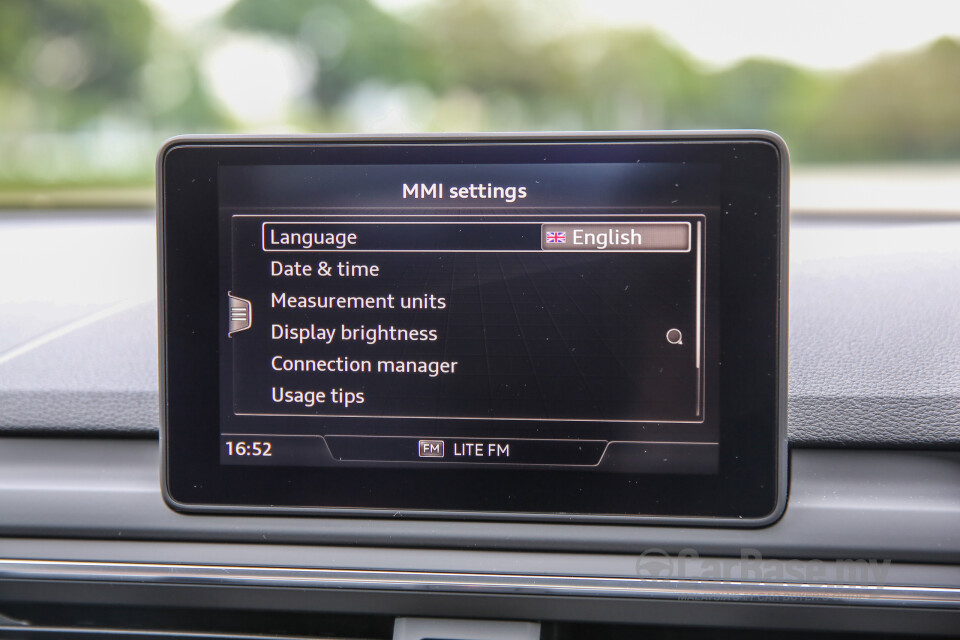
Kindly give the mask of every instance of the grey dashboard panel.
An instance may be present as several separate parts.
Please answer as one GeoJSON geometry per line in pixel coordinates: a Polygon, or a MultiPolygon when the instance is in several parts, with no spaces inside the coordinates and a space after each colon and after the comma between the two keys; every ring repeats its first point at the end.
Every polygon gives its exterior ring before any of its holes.
{"type": "Polygon", "coordinates": [[[790,383],[790,433],[793,443],[820,446],[853,444],[895,447],[956,447],[960,442],[960,295],[960,221],[946,222],[875,221],[866,225],[861,221],[800,220],[793,221],[791,250],[790,383]]]}
{"type": "Polygon", "coordinates": [[[758,530],[529,523],[182,515],[169,510],[160,498],[157,440],[154,217],[142,211],[127,215],[53,220],[40,215],[0,217],[0,268],[21,277],[0,279],[0,557],[0,600],[262,608],[545,619],[758,626],[829,629],[854,624],[862,631],[950,630],[959,627],[955,599],[960,581],[960,337],[960,221],[857,221],[793,218],[791,240],[790,500],[782,520],[758,530]],[[791,566],[807,577],[812,567],[889,567],[885,585],[865,579],[824,592],[806,591],[788,578],[752,581],[742,593],[710,595],[716,576],[699,585],[706,563],[758,557],[775,578],[791,566]],[[21,268],[43,238],[64,247],[47,272],[21,268]],[[411,588],[367,589],[375,571],[411,588]],[[583,587],[594,579],[612,579],[601,596],[583,587]],[[317,570],[289,581],[283,567],[317,570]],[[825,450],[849,446],[899,448],[887,451],[825,450]],[[870,603],[879,590],[891,597],[870,603]]]}
{"type": "Polygon", "coordinates": [[[770,560],[750,566],[747,576],[716,577],[702,567],[724,562],[735,569],[743,562],[703,557],[700,566],[686,565],[685,573],[648,576],[640,572],[642,558],[620,555],[571,555],[542,553],[442,552],[353,548],[261,545],[209,545],[194,543],[94,542],[72,541],[67,545],[50,540],[9,540],[10,557],[0,560],[0,602],[173,606],[225,610],[361,613],[368,615],[432,615],[528,620],[814,629],[854,628],[861,632],[942,632],[955,630],[960,619],[960,568],[891,563],[874,572],[845,573],[840,582],[810,581],[805,575],[828,576],[824,563],[770,560]],[[33,560],[36,556],[55,557],[82,553],[89,561],[33,560]],[[420,562],[426,568],[413,571],[396,568],[420,562]],[[781,579],[784,569],[797,577],[781,579]]]}
{"type": "Polygon", "coordinates": [[[0,445],[0,535],[97,539],[373,546],[425,548],[641,553],[656,550],[672,554],[686,552],[704,556],[740,556],[744,549],[754,549],[766,558],[797,559],[886,559],[905,562],[960,563],[960,454],[952,452],[896,452],[797,450],[792,453],[790,498],[785,514],[776,524],[757,530],[655,526],[556,524],[379,519],[374,521],[355,518],[185,515],[171,511],[162,500],[158,479],[159,447],[153,440],[134,440],[5,438],[0,445]]]}
{"type": "MultiPolygon", "coordinates": [[[[791,233],[789,436],[793,446],[960,449],[960,295],[960,220],[919,221],[866,218],[862,220],[793,217],[791,233]]],[[[154,219],[150,212],[131,212],[127,215],[60,217],[40,213],[0,215],[0,270],[21,275],[0,282],[0,433],[14,434],[154,435],[158,429],[154,219]],[[64,247],[40,269],[23,269],[43,241],[64,247]]]]}
{"type": "Polygon", "coordinates": [[[170,511],[161,500],[157,480],[159,451],[155,441],[138,439],[0,438],[0,603],[20,603],[166,607],[474,617],[564,621],[814,629],[855,628],[862,632],[947,632],[960,626],[960,453],[794,450],[791,468],[792,496],[785,516],[769,528],[748,530],[602,525],[186,515],[170,511]]]}

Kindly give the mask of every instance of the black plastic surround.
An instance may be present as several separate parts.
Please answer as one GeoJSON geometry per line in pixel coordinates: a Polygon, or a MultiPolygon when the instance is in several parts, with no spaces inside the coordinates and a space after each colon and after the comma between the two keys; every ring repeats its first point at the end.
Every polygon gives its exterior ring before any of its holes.
{"type": "MultiPolygon", "coordinates": [[[[310,138],[174,138],[158,156],[163,484],[167,503],[180,510],[265,510],[342,515],[511,519],[676,521],[709,524],[765,524],[777,518],[785,505],[786,150],[778,136],[763,132],[656,134],[310,138]],[[312,279],[268,274],[274,263],[378,262],[397,288],[411,293],[410,282],[436,288],[448,277],[454,245],[479,266],[466,277],[495,288],[500,283],[477,274],[496,266],[511,283],[505,291],[524,337],[519,343],[534,366],[529,380],[510,368],[509,381],[540,386],[541,411],[495,392],[477,398],[452,375],[393,376],[288,373],[270,365],[295,352],[323,360],[348,353],[355,360],[390,352],[384,345],[305,346],[277,327],[368,326],[408,326],[400,313],[276,309],[279,293],[375,296],[380,283],[347,284],[344,291],[312,279]],[[593,384],[608,361],[570,358],[579,380],[569,383],[594,400],[597,418],[542,375],[541,347],[565,352],[601,344],[579,340],[570,306],[615,338],[634,322],[645,331],[672,306],[669,290],[697,280],[697,335],[685,324],[681,342],[671,333],[630,361],[632,341],[607,360],[624,364],[622,378],[605,377],[611,390],[593,384]],[[686,225],[686,254],[590,251],[563,253],[545,245],[587,223],[647,231],[658,225],[686,225]],[[315,406],[292,408],[275,395],[305,379],[365,390],[365,409],[315,406]],[[371,244],[352,254],[345,246],[267,248],[268,230],[363,231],[371,244]],[[230,334],[228,293],[253,299],[254,332],[230,334]],[[543,306],[563,340],[531,345],[528,323],[543,306]],[[656,379],[681,354],[697,359],[696,378],[656,379]],[[512,445],[512,460],[464,459],[464,444],[485,448],[512,445]],[[545,293],[533,307],[515,298],[546,289],[548,281],[570,298],[552,303],[545,293]],[[435,184],[448,196],[465,194],[456,202],[414,196],[412,187],[435,184]],[[525,198],[493,199],[493,185],[525,186],[525,198]],[[446,443],[447,453],[437,460],[416,450],[425,441],[446,443]],[[641,399],[616,394],[631,384],[648,392],[641,399]],[[622,290],[626,292],[601,311],[589,307],[622,290]],[[662,354],[664,367],[640,364],[649,354],[662,354]],[[572,284],[579,278],[597,295],[587,298],[572,284]],[[490,188],[463,192],[456,189],[476,183],[490,188]],[[426,241],[409,228],[436,234],[426,241]],[[663,297],[661,307],[642,296],[663,297]]],[[[472,324],[466,312],[461,327],[442,310],[411,316],[413,325],[439,331],[441,342],[472,324]]],[[[487,343],[474,379],[492,389],[505,386],[501,361],[487,343]]],[[[484,339],[497,328],[488,306],[478,315],[484,339]]],[[[461,371],[471,372],[471,340],[462,343],[461,371]]],[[[455,306],[467,294],[453,286],[444,296],[455,306]]]]}

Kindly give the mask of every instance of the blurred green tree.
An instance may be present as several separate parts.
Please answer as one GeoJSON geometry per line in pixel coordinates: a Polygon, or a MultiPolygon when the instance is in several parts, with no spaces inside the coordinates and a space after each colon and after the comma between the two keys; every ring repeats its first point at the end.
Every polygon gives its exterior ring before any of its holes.
{"type": "Polygon", "coordinates": [[[945,38],[916,53],[889,57],[854,71],[843,78],[830,98],[814,116],[803,135],[809,142],[804,147],[806,157],[815,160],[866,160],[883,159],[910,160],[960,158],[960,41],[945,38]]]}
{"type": "Polygon", "coordinates": [[[779,62],[752,58],[725,69],[711,69],[656,33],[623,26],[580,28],[564,16],[575,0],[554,0],[547,9],[537,0],[436,0],[392,13],[370,0],[238,0],[219,18],[192,28],[178,28],[157,20],[144,0],[4,0],[0,8],[0,184],[51,183],[73,174],[72,181],[150,180],[151,150],[164,136],[185,131],[228,131],[246,124],[209,96],[209,54],[235,31],[276,40],[299,56],[309,57],[308,95],[290,108],[286,127],[322,132],[396,126],[399,130],[497,130],[703,128],[768,128],[783,134],[798,161],[954,160],[960,158],[960,40],[945,38],[917,52],[895,55],[844,72],[822,73],[779,62]],[[105,158],[104,148],[120,149],[115,159],[105,158]]]}
{"type": "Polygon", "coordinates": [[[365,81],[377,81],[387,84],[396,84],[429,77],[431,64],[428,50],[424,47],[417,31],[365,0],[293,0],[277,3],[254,0],[240,0],[224,15],[224,24],[232,29],[262,33],[285,39],[308,49],[314,56],[318,71],[312,92],[321,111],[329,109],[343,100],[352,90],[365,81]]]}
{"type": "Polygon", "coordinates": [[[135,100],[139,90],[138,73],[147,56],[152,17],[150,11],[139,0],[4,0],[0,22],[0,85],[4,94],[18,93],[15,99],[31,102],[38,125],[59,128],[73,127],[96,115],[108,105],[117,101],[135,100]]]}

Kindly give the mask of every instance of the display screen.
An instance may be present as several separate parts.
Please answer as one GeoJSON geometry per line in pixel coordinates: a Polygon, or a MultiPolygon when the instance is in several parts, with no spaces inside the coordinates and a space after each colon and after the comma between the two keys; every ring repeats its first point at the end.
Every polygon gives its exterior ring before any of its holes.
{"type": "MultiPolygon", "coordinates": [[[[191,356],[170,353],[171,327],[166,327],[168,378],[171,359],[194,360],[192,396],[216,422],[204,425],[204,471],[221,489],[211,504],[422,513],[599,516],[743,516],[743,501],[715,498],[716,486],[739,475],[764,483],[765,508],[777,503],[778,384],[767,385],[769,412],[761,424],[725,423],[724,405],[755,380],[724,369],[725,298],[743,297],[744,291],[725,291],[733,261],[744,250],[760,255],[775,276],[753,292],[774,325],[740,338],[775,357],[757,361],[756,379],[778,375],[779,234],[766,239],[768,246],[730,246],[729,154],[665,154],[655,146],[506,144],[364,145],[190,146],[193,171],[207,177],[202,225],[183,224],[183,232],[206,238],[203,252],[173,250],[170,202],[163,228],[166,258],[194,262],[212,287],[191,283],[214,342],[191,356]],[[731,451],[754,451],[748,471],[727,463],[731,451]]],[[[779,197],[777,179],[757,201],[779,197]]],[[[767,202],[767,215],[779,227],[780,211],[767,202]]],[[[178,433],[167,424],[168,456],[178,433]]]]}

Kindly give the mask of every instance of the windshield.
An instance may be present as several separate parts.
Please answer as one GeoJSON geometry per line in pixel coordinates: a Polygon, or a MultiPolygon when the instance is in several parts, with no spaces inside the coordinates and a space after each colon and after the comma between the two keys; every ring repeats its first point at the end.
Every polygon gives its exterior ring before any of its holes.
{"type": "Polygon", "coordinates": [[[873,2],[845,2],[827,7],[748,0],[676,3],[626,3],[613,0],[564,0],[560,2],[453,0],[347,0],[272,2],[253,0],[88,0],[7,0],[0,11],[0,206],[46,208],[58,205],[152,205],[154,158],[162,139],[181,133],[282,133],[760,128],[774,130],[786,138],[795,168],[794,210],[960,212],[960,5],[954,2],[914,1],[907,12],[880,11],[873,2]]]}

